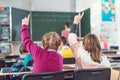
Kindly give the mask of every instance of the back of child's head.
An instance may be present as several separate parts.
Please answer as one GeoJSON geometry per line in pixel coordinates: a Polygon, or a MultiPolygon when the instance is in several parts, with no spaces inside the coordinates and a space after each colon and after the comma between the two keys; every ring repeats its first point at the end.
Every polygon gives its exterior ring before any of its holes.
{"type": "Polygon", "coordinates": [[[58,48],[60,45],[60,39],[59,35],[55,32],[49,32],[45,34],[42,38],[42,44],[44,48],[44,49],[48,50],[46,49],[51,49],[58,50],[58,48]]]}
{"type": "Polygon", "coordinates": [[[90,53],[92,49],[94,52],[96,50],[101,51],[101,48],[100,43],[96,35],[94,34],[89,34],[85,36],[83,40],[83,44],[86,50],[87,49],[90,53]]]}
{"type": "Polygon", "coordinates": [[[70,28],[71,27],[69,22],[66,22],[65,24],[67,28],[70,28]]]}
{"type": "Polygon", "coordinates": [[[25,49],[25,48],[23,44],[21,44],[19,48],[19,51],[21,54],[29,52],[25,49]]]}
{"type": "Polygon", "coordinates": [[[99,63],[101,62],[100,56],[101,52],[101,48],[100,43],[96,35],[94,34],[89,34],[85,36],[83,40],[83,44],[85,49],[86,50],[91,53],[90,55],[92,60],[99,63]]]}
{"type": "Polygon", "coordinates": [[[67,39],[63,36],[61,36],[61,42],[64,44],[62,45],[67,45],[67,39]]]}

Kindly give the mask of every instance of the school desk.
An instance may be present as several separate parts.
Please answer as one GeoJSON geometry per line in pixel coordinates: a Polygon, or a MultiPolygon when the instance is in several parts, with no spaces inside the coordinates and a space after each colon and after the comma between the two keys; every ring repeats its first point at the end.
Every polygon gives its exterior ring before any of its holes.
{"type": "MultiPolygon", "coordinates": [[[[111,80],[118,80],[119,73],[120,71],[118,70],[113,69],[113,68],[117,66],[113,66],[111,68],[111,80]]],[[[0,73],[0,76],[15,75],[22,74],[28,74],[33,72],[29,71],[27,72],[19,72],[5,73],[0,73]]],[[[74,72],[75,68],[74,70],[75,66],[75,64],[66,64],[62,66],[65,66],[63,70],[64,71],[72,71],[73,70],[74,72]]],[[[116,67],[120,67],[120,66],[118,66],[116,67]]],[[[119,79],[120,80],[120,76],[119,79]]]]}

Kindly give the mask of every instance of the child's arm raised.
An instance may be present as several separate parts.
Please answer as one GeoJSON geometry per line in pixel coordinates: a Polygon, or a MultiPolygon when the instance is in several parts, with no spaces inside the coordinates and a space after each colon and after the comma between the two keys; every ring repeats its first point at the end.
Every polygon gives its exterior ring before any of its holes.
{"type": "Polygon", "coordinates": [[[22,18],[22,25],[27,25],[28,27],[30,19],[30,15],[29,14],[27,18],[26,16],[23,20],[22,18]]]}
{"type": "Polygon", "coordinates": [[[78,25],[82,18],[84,14],[84,12],[81,14],[75,15],[72,27],[69,34],[68,39],[69,44],[71,47],[74,54],[75,56],[76,51],[78,46],[77,35],[76,36],[78,29],[79,31],[79,26],[78,25]]]}
{"type": "Polygon", "coordinates": [[[29,33],[29,29],[28,24],[29,26],[30,15],[28,15],[28,17],[23,18],[22,21],[21,34],[21,39],[23,44],[28,52],[30,52],[30,55],[31,53],[33,60],[35,57],[36,53],[38,49],[38,48],[42,50],[43,50],[43,49],[36,45],[34,43],[30,37],[29,33]]]}

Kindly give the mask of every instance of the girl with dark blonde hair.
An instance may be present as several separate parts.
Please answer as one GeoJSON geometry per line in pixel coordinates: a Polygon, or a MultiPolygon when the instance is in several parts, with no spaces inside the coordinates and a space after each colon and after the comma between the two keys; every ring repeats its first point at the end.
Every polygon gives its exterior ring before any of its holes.
{"type": "Polygon", "coordinates": [[[100,43],[96,35],[94,34],[90,34],[86,35],[83,39],[83,43],[81,46],[77,40],[77,36],[76,33],[78,29],[78,25],[84,14],[83,12],[81,15],[76,15],[74,18],[73,25],[70,31],[68,38],[68,40],[74,54],[76,61],[76,67],[77,69],[82,68],[99,68],[106,67],[110,67],[110,63],[106,56],[103,54],[102,55],[102,51],[101,48],[100,43]]]}
{"type": "Polygon", "coordinates": [[[62,70],[63,62],[62,56],[57,52],[57,50],[60,45],[60,38],[56,32],[49,32],[44,35],[42,39],[42,44],[43,48],[41,48],[41,47],[34,44],[29,35],[28,30],[29,32],[29,26],[28,28],[29,22],[29,17],[30,16],[26,17],[22,20],[22,24],[21,35],[22,42],[27,50],[28,51],[29,51],[32,56],[34,64],[33,67],[33,73],[40,72],[46,72],[57,71],[62,70]]]}
{"type": "Polygon", "coordinates": [[[44,49],[48,50],[49,49],[53,49],[57,51],[59,46],[60,46],[60,38],[56,32],[51,32],[47,33],[43,36],[42,41],[42,42],[44,49]]]}
{"type": "Polygon", "coordinates": [[[92,60],[99,63],[101,62],[101,47],[98,39],[96,35],[94,34],[90,34],[86,35],[83,39],[83,41],[84,49],[90,53],[92,53],[90,55],[92,60]]]}

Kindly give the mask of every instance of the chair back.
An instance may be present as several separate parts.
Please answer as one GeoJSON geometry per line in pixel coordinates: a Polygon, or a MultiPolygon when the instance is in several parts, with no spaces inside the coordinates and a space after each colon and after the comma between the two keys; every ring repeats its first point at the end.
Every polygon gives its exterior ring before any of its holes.
{"type": "Polygon", "coordinates": [[[20,57],[19,55],[7,55],[6,54],[5,59],[16,59],[20,57]]]}
{"type": "Polygon", "coordinates": [[[6,64],[4,59],[0,59],[0,69],[4,67],[5,67],[6,64]]]}
{"type": "Polygon", "coordinates": [[[109,68],[96,68],[92,69],[80,69],[75,71],[74,76],[74,80],[110,80],[111,69],[109,68]]]}
{"type": "Polygon", "coordinates": [[[64,58],[63,61],[64,64],[75,64],[75,58],[64,58]]]}
{"type": "Polygon", "coordinates": [[[22,80],[64,80],[64,72],[62,71],[58,71],[54,72],[49,72],[41,73],[37,73],[27,74],[22,77],[22,80]]]}
{"type": "Polygon", "coordinates": [[[28,66],[33,66],[33,60],[31,60],[28,62],[28,66]]]}

